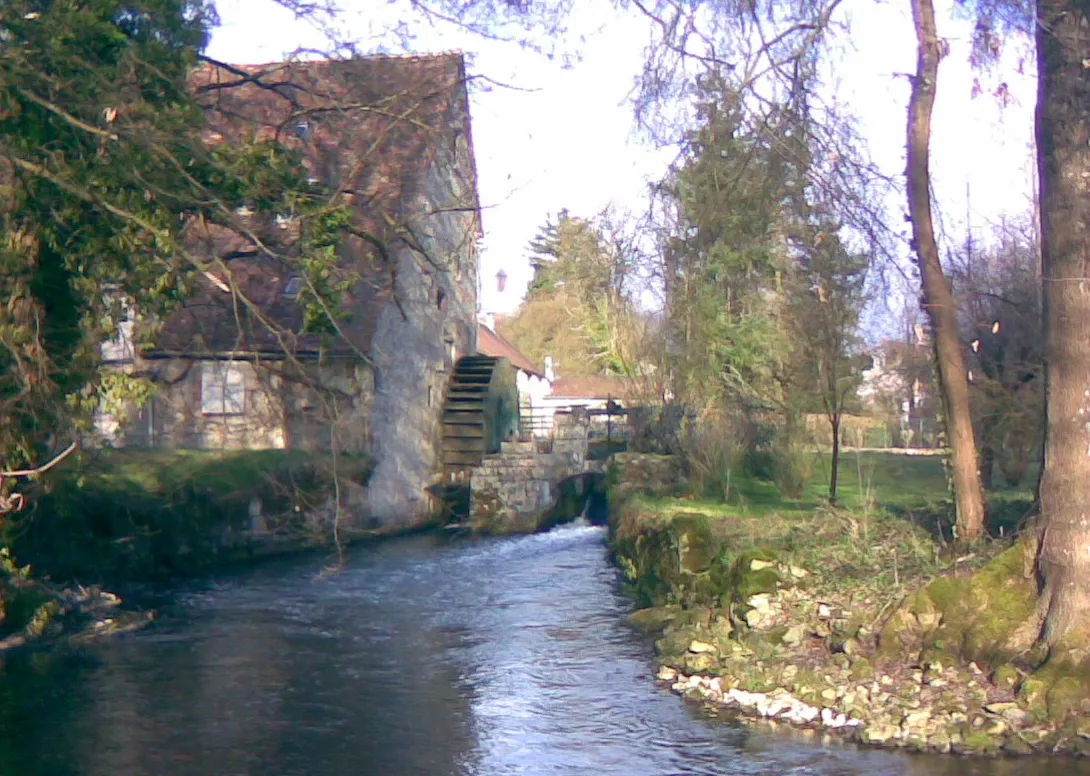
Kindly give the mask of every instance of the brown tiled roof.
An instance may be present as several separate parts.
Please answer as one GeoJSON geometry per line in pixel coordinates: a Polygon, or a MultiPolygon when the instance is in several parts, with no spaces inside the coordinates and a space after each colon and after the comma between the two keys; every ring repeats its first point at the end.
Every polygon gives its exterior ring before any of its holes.
{"type": "Polygon", "coordinates": [[[542,374],[541,370],[526,356],[504,337],[483,324],[478,324],[478,352],[485,355],[508,359],[516,368],[539,375],[542,374]]]}
{"type": "MultiPolygon", "coordinates": [[[[412,57],[373,57],[348,60],[217,67],[205,65],[190,78],[208,117],[204,137],[208,145],[270,138],[300,150],[310,173],[351,205],[356,230],[371,234],[392,248],[431,206],[422,199],[426,178],[441,149],[448,151],[442,159],[454,158],[460,134],[470,154],[452,169],[444,168],[443,176],[461,177],[461,189],[474,199],[463,206],[476,211],[479,222],[463,58],[458,54],[412,57]]],[[[259,250],[255,242],[228,228],[191,223],[187,227],[187,248],[203,258],[224,259],[224,267],[212,270],[214,278],[199,276],[192,297],[163,323],[154,352],[190,354],[282,350],[285,340],[300,353],[315,352],[322,341],[317,335],[299,334],[303,316],[298,304],[283,294],[291,273],[285,262],[259,250]],[[228,275],[259,310],[239,313],[233,294],[220,290],[228,275]]],[[[353,235],[344,240],[339,252],[342,277],[353,280],[353,289],[341,303],[351,317],[342,327],[346,340],[336,336],[323,343],[333,352],[367,352],[382,309],[391,297],[392,272],[371,244],[353,235]]],[[[242,215],[239,219],[277,252],[290,257],[297,234],[289,227],[253,223],[254,217],[242,215]]]]}
{"type": "MultiPolygon", "coordinates": [[[[359,332],[373,333],[390,294],[389,284],[361,282],[353,291],[352,317],[342,324],[348,338],[332,334],[303,333],[303,308],[294,296],[286,292],[295,272],[291,267],[269,255],[241,255],[224,259],[221,267],[215,267],[196,278],[197,288],[188,301],[170,316],[156,338],[156,346],[147,356],[206,356],[210,354],[238,353],[277,358],[289,355],[306,358],[323,354],[333,356],[354,356],[356,347],[365,347],[369,342],[356,342],[359,332]]],[[[206,242],[204,255],[223,258],[233,241],[225,237],[206,242]]]]}
{"type": "Polygon", "coordinates": [[[636,394],[635,387],[630,379],[610,376],[573,376],[559,378],[553,382],[551,396],[560,398],[605,399],[611,397],[617,399],[630,398],[636,394]]]}

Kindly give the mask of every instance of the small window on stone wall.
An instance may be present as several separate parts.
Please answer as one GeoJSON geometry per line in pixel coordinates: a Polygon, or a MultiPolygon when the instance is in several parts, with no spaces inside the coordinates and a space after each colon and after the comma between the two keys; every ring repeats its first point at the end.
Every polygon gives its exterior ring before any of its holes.
{"type": "Polygon", "coordinates": [[[292,275],[288,280],[284,288],[283,295],[285,298],[294,299],[299,296],[303,288],[304,283],[302,278],[297,275],[292,275]]]}
{"type": "Polygon", "coordinates": [[[429,385],[426,389],[426,397],[427,405],[429,408],[433,406],[433,388],[429,385]]]}
{"type": "Polygon", "coordinates": [[[444,309],[446,297],[446,292],[442,289],[438,289],[436,296],[436,302],[437,308],[441,311],[444,309]]]}
{"type": "Polygon", "coordinates": [[[240,364],[224,361],[211,361],[203,363],[201,377],[201,411],[203,415],[242,415],[245,410],[245,375],[240,364]]]}

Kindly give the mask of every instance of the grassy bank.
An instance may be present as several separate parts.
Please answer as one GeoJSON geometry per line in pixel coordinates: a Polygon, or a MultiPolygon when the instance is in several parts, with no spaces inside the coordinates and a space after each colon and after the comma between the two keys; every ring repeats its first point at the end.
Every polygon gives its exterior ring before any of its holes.
{"type": "Polygon", "coordinates": [[[647,466],[628,463],[613,467],[611,534],[612,553],[640,607],[632,622],[654,636],[664,679],[677,691],[753,718],[788,720],[794,724],[839,730],[866,744],[974,754],[1053,752],[1090,753],[1090,682],[1080,672],[1058,672],[1014,642],[1011,634],[1032,608],[1033,584],[1023,573],[1029,546],[1009,538],[1032,507],[1029,489],[992,492],[992,529],[997,538],[966,549],[950,542],[944,470],[939,458],[864,452],[842,461],[840,501],[835,510],[826,503],[827,459],[816,458],[809,482],[797,499],[783,499],[771,483],[742,478],[733,482],[731,503],[685,497],[686,487],[646,476],[647,466]]]}
{"type": "MultiPolygon", "coordinates": [[[[250,509],[258,507],[271,534],[305,537],[328,529],[313,519],[333,491],[334,467],[330,458],[293,451],[237,451],[131,450],[91,451],[70,460],[27,494],[31,507],[6,526],[4,540],[21,563],[31,562],[38,571],[58,579],[88,581],[159,577],[194,572],[243,548],[253,518],[250,509]]],[[[336,472],[343,481],[365,483],[370,469],[367,459],[340,458],[336,472]]]]}
{"type": "MultiPolygon", "coordinates": [[[[731,503],[682,495],[636,493],[620,509],[629,516],[628,525],[666,523],[680,515],[689,521],[698,516],[716,542],[736,554],[759,547],[797,565],[823,570],[813,583],[831,592],[842,590],[871,593],[887,601],[925,580],[952,569],[954,559],[966,568],[981,565],[1000,547],[983,547],[971,557],[953,556],[950,505],[941,457],[870,452],[844,455],[839,465],[838,507],[828,507],[829,456],[815,454],[807,484],[799,498],[784,498],[773,483],[740,475],[734,479],[731,503]]],[[[990,495],[991,512],[988,529],[996,536],[1011,536],[1030,513],[1034,496],[1028,488],[993,491],[990,495]]]]}

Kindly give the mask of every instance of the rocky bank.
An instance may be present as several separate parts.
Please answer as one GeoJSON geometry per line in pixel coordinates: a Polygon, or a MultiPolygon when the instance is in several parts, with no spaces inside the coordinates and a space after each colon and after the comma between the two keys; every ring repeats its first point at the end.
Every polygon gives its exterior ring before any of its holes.
{"type": "Polygon", "coordinates": [[[1032,550],[1022,541],[978,548],[975,566],[922,581],[917,589],[895,599],[838,585],[818,563],[806,569],[769,548],[728,546],[706,516],[682,511],[669,514],[646,509],[635,496],[667,493],[677,485],[675,465],[655,456],[628,457],[612,467],[610,540],[613,556],[639,606],[631,623],[655,639],[660,681],[679,694],[746,720],[760,720],[825,731],[865,745],[971,755],[1090,754],[1090,674],[1084,667],[1051,665],[1015,644],[1011,635],[1033,606],[1034,586],[1024,566],[1032,550]]]}

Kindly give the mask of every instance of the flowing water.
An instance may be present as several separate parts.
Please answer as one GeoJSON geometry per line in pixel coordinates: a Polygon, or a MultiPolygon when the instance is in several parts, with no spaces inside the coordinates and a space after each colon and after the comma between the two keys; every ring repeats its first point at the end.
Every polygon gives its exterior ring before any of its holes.
{"type": "Polygon", "coordinates": [[[796,775],[968,774],[1090,774],[1080,763],[1032,761],[991,762],[893,754],[804,739],[801,735],[753,731],[708,716],[654,684],[652,654],[647,644],[624,623],[628,605],[607,562],[602,529],[570,526],[539,536],[452,542],[426,536],[386,542],[351,552],[342,571],[324,576],[315,557],[273,562],[171,591],[160,620],[148,630],[57,654],[11,655],[0,667],[0,776],[405,776],[541,774],[660,776],[687,774],[796,775]]]}

